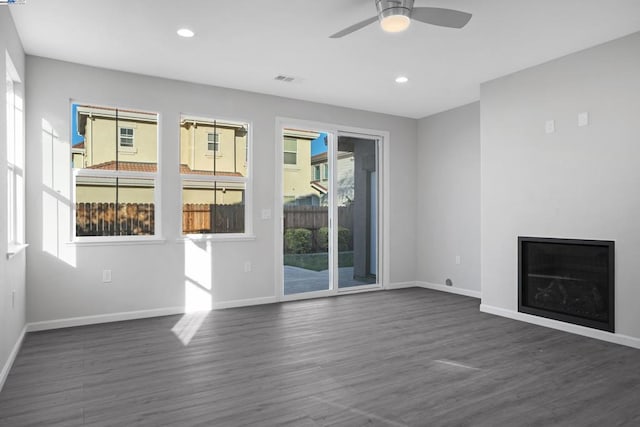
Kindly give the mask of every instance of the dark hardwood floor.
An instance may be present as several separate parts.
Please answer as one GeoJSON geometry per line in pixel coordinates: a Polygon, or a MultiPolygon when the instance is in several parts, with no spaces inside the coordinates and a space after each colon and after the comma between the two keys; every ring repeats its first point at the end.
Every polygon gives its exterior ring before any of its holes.
{"type": "Polygon", "coordinates": [[[640,351],[481,313],[476,299],[423,289],[405,289],[252,307],[73,328],[28,334],[0,397],[0,426],[132,426],[136,425],[273,426],[525,426],[640,426],[640,351]]]}

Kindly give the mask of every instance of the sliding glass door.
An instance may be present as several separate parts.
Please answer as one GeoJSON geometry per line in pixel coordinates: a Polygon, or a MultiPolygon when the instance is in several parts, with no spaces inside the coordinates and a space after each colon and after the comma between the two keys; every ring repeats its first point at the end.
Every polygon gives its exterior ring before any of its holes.
{"type": "Polygon", "coordinates": [[[379,138],[337,131],[285,127],[282,131],[281,175],[282,179],[282,221],[283,297],[320,296],[369,287],[376,287],[379,282],[378,219],[378,167],[379,138]]]}
{"type": "Polygon", "coordinates": [[[347,288],[375,284],[377,280],[378,229],[377,184],[377,140],[365,137],[339,134],[337,148],[337,163],[336,198],[338,223],[337,240],[338,288],[347,288]]]}
{"type": "Polygon", "coordinates": [[[282,213],[283,223],[283,261],[284,283],[283,296],[315,292],[329,291],[331,287],[330,229],[329,225],[330,211],[329,207],[331,187],[329,157],[329,133],[286,128],[283,132],[282,174],[283,188],[282,213]]]}

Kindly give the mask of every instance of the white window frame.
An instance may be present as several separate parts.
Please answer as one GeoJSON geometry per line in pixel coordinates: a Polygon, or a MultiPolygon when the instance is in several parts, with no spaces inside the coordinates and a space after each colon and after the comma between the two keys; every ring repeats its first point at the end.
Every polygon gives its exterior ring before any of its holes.
{"type": "Polygon", "coordinates": [[[25,123],[24,100],[16,95],[16,88],[22,81],[7,51],[6,54],[6,95],[5,99],[6,107],[6,121],[7,127],[5,152],[7,153],[7,205],[6,209],[7,219],[7,258],[10,258],[26,247],[25,232],[26,219],[25,214],[26,197],[25,176],[25,136],[24,129],[25,123]]]}
{"type": "MultiPolygon", "coordinates": [[[[92,105],[110,109],[126,111],[138,111],[156,115],[157,148],[156,173],[144,172],[112,170],[104,170],[84,168],[75,168],[71,165],[72,181],[71,179],[72,208],[71,241],[75,244],[89,244],[104,245],[134,243],[160,243],[165,242],[161,235],[161,191],[159,178],[161,165],[160,157],[161,137],[160,129],[161,123],[161,117],[159,113],[138,108],[122,107],[114,107],[95,102],[83,102],[75,100],[71,100],[69,111],[73,111],[71,107],[73,104],[84,105],[92,105]],[[153,182],[154,198],[154,233],[150,235],[125,235],[103,236],[76,236],[76,206],[77,202],[76,185],[78,176],[88,177],[150,180],[153,182]]],[[[118,151],[132,148],[120,145],[120,128],[134,128],[135,136],[135,126],[118,126],[118,151]]]]}
{"type": "Polygon", "coordinates": [[[298,141],[296,138],[290,137],[284,137],[283,140],[284,140],[283,145],[283,164],[288,167],[294,167],[298,165],[298,141]],[[296,143],[296,147],[295,151],[287,150],[286,147],[286,140],[292,140],[296,143]],[[286,162],[286,158],[285,154],[287,153],[291,154],[291,153],[295,154],[295,162],[293,163],[288,163],[286,162]]]}
{"type": "MultiPolygon", "coordinates": [[[[184,113],[181,116],[181,122],[185,120],[190,121],[218,122],[241,125],[247,127],[246,144],[246,159],[247,165],[246,176],[242,177],[233,176],[215,175],[209,176],[198,174],[180,174],[180,217],[182,216],[183,196],[184,185],[185,181],[189,181],[204,182],[212,184],[229,183],[244,183],[244,206],[245,216],[244,233],[213,233],[191,234],[183,234],[182,225],[182,219],[179,223],[179,227],[178,231],[179,235],[178,241],[182,242],[187,241],[202,241],[206,240],[227,241],[232,241],[255,240],[255,236],[253,233],[253,218],[252,214],[253,208],[253,124],[251,121],[234,118],[230,119],[222,117],[213,118],[184,113]]],[[[207,144],[209,143],[207,135],[207,144]]]]}
{"type": "Polygon", "coordinates": [[[134,148],[135,135],[135,131],[134,127],[128,126],[119,126],[118,135],[118,141],[119,149],[130,149],[134,148]],[[131,136],[122,134],[122,130],[131,130],[131,136]],[[130,144],[123,144],[123,140],[130,140],[130,144]]]}
{"type": "Polygon", "coordinates": [[[321,165],[317,164],[312,166],[312,181],[320,181],[322,177],[321,165]]]}
{"type": "Polygon", "coordinates": [[[212,152],[219,153],[220,149],[220,133],[214,132],[208,132],[207,135],[207,147],[208,151],[212,152]],[[209,140],[211,135],[213,135],[214,136],[213,141],[209,140]],[[211,144],[213,144],[213,149],[211,148],[211,144]]]}

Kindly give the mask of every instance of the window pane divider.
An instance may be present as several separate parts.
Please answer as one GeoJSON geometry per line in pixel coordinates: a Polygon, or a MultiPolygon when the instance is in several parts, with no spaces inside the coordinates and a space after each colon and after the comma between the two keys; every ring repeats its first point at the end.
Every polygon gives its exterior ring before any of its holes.
{"type": "Polygon", "coordinates": [[[218,182],[216,181],[231,182],[244,183],[248,182],[248,177],[229,176],[221,175],[212,175],[190,174],[180,174],[182,180],[194,181],[207,182],[218,182]]]}
{"type": "Polygon", "coordinates": [[[148,179],[157,179],[158,173],[150,172],[123,171],[113,170],[82,169],[74,169],[73,173],[74,177],[81,176],[99,177],[112,178],[125,178],[148,179]]]}

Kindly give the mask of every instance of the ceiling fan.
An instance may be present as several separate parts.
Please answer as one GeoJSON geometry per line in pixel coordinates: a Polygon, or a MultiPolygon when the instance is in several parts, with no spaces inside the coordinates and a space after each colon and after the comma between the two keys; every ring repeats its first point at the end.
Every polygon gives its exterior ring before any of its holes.
{"type": "Polygon", "coordinates": [[[409,27],[411,20],[439,26],[459,29],[465,26],[471,18],[472,14],[456,10],[432,7],[413,7],[415,0],[374,0],[376,5],[377,15],[348,27],[330,36],[330,38],[340,38],[358,30],[378,20],[383,30],[387,32],[400,32],[405,30],[409,27]]]}

